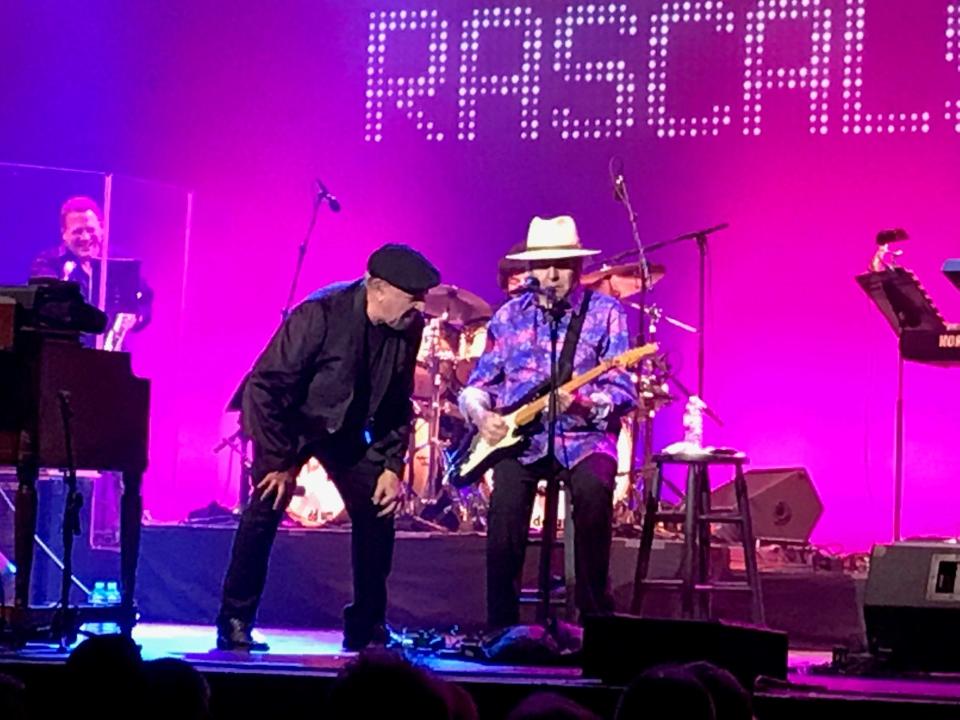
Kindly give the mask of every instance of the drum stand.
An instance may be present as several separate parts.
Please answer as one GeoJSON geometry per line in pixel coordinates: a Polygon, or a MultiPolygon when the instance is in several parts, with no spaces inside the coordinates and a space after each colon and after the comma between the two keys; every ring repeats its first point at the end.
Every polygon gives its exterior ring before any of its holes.
{"type": "Polygon", "coordinates": [[[401,505],[396,515],[395,525],[398,530],[406,531],[429,532],[437,531],[445,532],[448,528],[418,515],[424,509],[419,505],[419,500],[413,488],[414,466],[416,459],[416,451],[420,448],[416,445],[415,434],[411,431],[406,466],[406,476],[403,486],[404,490],[401,505]]]}
{"type": "Polygon", "coordinates": [[[238,459],[239,465],[239,474],[238,505],[235,514],[239,515],[246,507],[249,502],[252,485],[252,464],[250,456],[250,442],[241,425],[233,434],[222,438],[213,449],[214,454],[218,454],[224,450],[229,450],[229,456],[227,475],[232,476],[233,459],[238,459]]]}
{"type": "Polygon", "coordinates": [[[412,445],[410,453],[411,473],[416,452],[426,447],[428,452],[427,482],[421,500],[425,501],[420,510],[419,520],[431,523],[433,527],[447,531],[456,531],[468,524],[475,530],[485,529],[485,504],[479,493],[471,494],[454,488],[448,481],[449,462],[446,453],[449,443],[440,436],[442,419],[444,415],[442,358],[439,349],[440,326],[447,322],[445,314],[430,321],[437,324],[437,332],[432,334],[427,357],[431,391],[426,416],[428,427],[428,439],[419,445],[412,445]]]}
{"type": "MultiPolygon", "coordinates": [[[[639,525],[657,466],[653,463],[654,448],[653,432],[655,416],[663,406],[671,402],[669,397],[664,401],[656,386],[659,382],[656,359],[645,359],[640,365],[636,383],[639,407],[630,414],[632,427],[629,458],[628,483],[626,502],[630,524],[639,525]],[[642,458],[638,465],[638,449],[642,447],[642,458]]],[[[637,344],[656,339],[657,324],[662,316],[662,311],[657,305],[639,307],[641,314],[640,322],[647,325],[637,340],[637,344]]],[[[683,492],[672,483],[664,478],[663,483],[678,497],[683,497],[683,492]]],[[[663,377],[670,377],[668,368],[663,377]]]]}
{"type": "Polygon", "coordinates": [[[409,525],[411,530],[439,531],[449,531],[451,527],[434,521],[444,514],[453,511],[460,522],[459,499],[455,495],[445,496],[443,492],[443,479],[445,475],[446,461],[440,436],[442,377],[439,347],[440,329],[446,322],[446,313],[429,321],[436,331],[431,333],[427,356],[431,391],[427,410],[428,436],[426,442],[420,445],[416,444],[415,432],[411,434],[407,465],[406,497],[397,522],[409,525]],[[417,498],[413,488],[414,466],[417,451],[427,447],[428,457],[426,483],[422,497],[417,498]],[[440,503],[442,497],[446,497],[450,502],[439,512],[429,512],[440,503]],[[418,500],[431,504],[417,507],[418,500]]]}

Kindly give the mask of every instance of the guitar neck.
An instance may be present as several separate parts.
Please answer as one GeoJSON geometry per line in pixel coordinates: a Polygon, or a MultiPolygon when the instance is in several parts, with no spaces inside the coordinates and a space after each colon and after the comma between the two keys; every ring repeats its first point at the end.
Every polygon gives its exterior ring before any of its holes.
{"type": "MultiPolygon", "coordinates": [[[[613,362],[606,361],[588,371],[574,377],[559,388],[561,392],[572,393],[608,370],[613,366],[613,362]]],[[[549,393],[525,405],[516,411],[516,422],[519,427],[532,421],[542,412],[546,409],[550,397],[549,393]]]]}

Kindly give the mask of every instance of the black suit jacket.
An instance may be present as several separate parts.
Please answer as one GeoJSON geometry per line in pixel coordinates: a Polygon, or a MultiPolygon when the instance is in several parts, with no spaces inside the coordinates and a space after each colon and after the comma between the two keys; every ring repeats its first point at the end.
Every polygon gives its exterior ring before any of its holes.
{"type": "MultiPolygon", "coordinates": [[[[300,304],[282,324],[256,362],[244,385],[242,406],[244,430],[253,439],[256,480],[271,471],[293,469],[305,459],[302,453],[313,445],[323,445],[333,434],[344,429],[359,436],[363,428],[342,428],[353,395],[358,372],[369,372],[363,352],[366,329],[366,288],[362,280],[323,287],[300,304]]],[[[401,475],[412,413],[411,399],[416,359],[424,323],[420,317],[407,330],[388,333],[370,379],[372,443],[366,456],[401,475]]]]}

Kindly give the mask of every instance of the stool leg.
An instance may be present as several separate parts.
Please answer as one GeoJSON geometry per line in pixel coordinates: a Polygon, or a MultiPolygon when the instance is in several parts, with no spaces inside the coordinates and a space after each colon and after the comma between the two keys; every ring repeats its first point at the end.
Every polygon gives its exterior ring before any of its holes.
{"type": "Polygon", "coordinates": [[[756,555],[756,547],[754,538],[745,478],[743,473],[742,464],[738,463],[736,467],[735,488],[739,513],[743,519],[742,537],[743,541],[744,558],[747,581],[752,590],[753,610],[753,619],[756,624],[765,625],[764,611],[756,555]]]}
{"type": "MultiPolygon", "coordinates": [[[[700,464],[698,468],[698,510],[699,514],[697,520],[698,548],[698,564],[697,579],[700,584],[705,585],[710,582],[710,556],[711,542],[710,523],[702,519],[703,515],[710,514],[710,486],[707,464],[700,464]]],[[[700,619],[710,619],[711,613],[711,597],[710,592],[699,592],[697,598],[699,615],[700,619]]]]}
{"type": "Polygon", "coordinates": [[[698,548],[696,529],[699,500],[697,492],[697,480],[698,472],[695,463],[688,466],[686,493],[686,509],[684,523],[684,550],[681,568],[681,604],[682,618],[692,618],[694,614],[695,579],[695,567],[698,548]]]}
{"type": "Polygon", "coordinates": [[[663,480],[663,465],[658,463],[653,479],[652,486],[646,496],[646,501],[634,579],[631,612],[637,615],[641,614],[643,598],[643,583],[648,574],[650,558],[663,480]]]}

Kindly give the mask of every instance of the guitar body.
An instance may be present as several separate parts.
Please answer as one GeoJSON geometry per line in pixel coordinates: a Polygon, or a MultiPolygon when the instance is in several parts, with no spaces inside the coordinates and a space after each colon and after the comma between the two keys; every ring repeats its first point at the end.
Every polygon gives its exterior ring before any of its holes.
{"type": "Polygon", "coordinates": [[[484,440],[476,429],[472,430],[458,450],[454,453],[447,476],[448,481],[456,488],[466,487],[482,479],[485,473],[503,459],[516,454],[520,443],[525,439],[516,421],[516,412],[502,417],[508,428],[507,433],[501,441],[493,445],[484,440]]]}
{"type": "MultiPolygon", "coordinates": [[[[517,408],[504,411],[502,417],[508,428],[508,432],[502,440],[494,445],[487,443],[475,429],[452,456],[446,479],[453,487],[462,488],[482,479],[484,473],[502,459],[517,453],[518,447],[525,438],[524,431],[546,408],[548,394],[543,394],[517,408]]],[[[626,368],[655,353],[658,348],[654,342],[646,345],[628,350],[614,358],[602,362],[592,369],[572,378],[559,389],[570,393],[604,373],[613,368],[626,368]]]]}

